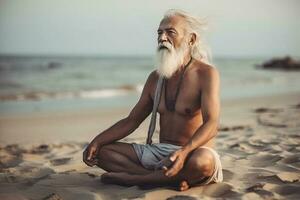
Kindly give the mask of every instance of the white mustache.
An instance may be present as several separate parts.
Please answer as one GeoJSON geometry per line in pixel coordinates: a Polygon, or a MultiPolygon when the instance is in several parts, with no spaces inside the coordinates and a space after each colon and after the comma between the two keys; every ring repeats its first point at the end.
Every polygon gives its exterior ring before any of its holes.
{"type": "Polygon", "coordinates": [[[162,48],[167,48],[168,50],[172,50],[173,48],[172,44],[168,42],[163,42],[159,43],[158,47],[158,51],[164,49],[162,48]]]}

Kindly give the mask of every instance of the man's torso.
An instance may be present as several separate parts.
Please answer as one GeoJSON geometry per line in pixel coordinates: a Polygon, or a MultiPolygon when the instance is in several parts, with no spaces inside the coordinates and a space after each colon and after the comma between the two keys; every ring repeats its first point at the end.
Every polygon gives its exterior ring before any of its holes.
{"type": "MultiPolygon", "coordinates": [[[[180,73],[174,75],[168,80],[167,89],[167,93],[165,91],[166,84],[163,85],[161,97],[160,102],[158,107],[158,111],[160,115],[159,124],[160,122],[160,143],[168,143],[176,145],[185,145],[195,133],[199,127],[203,124],[203,120],[201,110],[201,88],[203,84],[201,81],[202,80],[206,70],[212,66],[210,66],[205,64],[198,61],[194,61],[186,70],[182,80],[182,84],[180,85],[179,92],[175,106],[175,110],[173,111],[168,110],[165,103],[167,95],[167,99],[174,99],[175,95],[178,85],[180,77],[180,73]]],[[[154,96],[155,87],[153,87],[151,93],[152,100],[154,96]]],[[[210,141],[204,145],[207,146],[212,146],[213,141],[210,141]]]]}

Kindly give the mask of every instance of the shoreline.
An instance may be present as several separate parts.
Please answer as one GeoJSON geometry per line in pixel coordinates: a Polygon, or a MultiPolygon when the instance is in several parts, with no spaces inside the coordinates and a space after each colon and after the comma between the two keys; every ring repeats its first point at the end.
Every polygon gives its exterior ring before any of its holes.
{"type": "MultiPolygon", "coordinates": [[[[88,109],[58,112],[58,111],[28,113],[10,114],[4,114],[0,115],[0,140],[1,144],[11,144],[16,143],[20,144],[24,143],[28,144],[67,142],[88,142],[101,131],[109,127],[122,118],[127,116],[134,105],[131,107],[120,107],[105,109],[88,109]]],[[[286,94],[250,97],[221,101],[220,126],[249,126],[257,123],[253,117],[254,113],[254,109],[262,107],[275,107],[299,103],[300,93],[286,93],[286,94]]],[[[149,122],[149,116],[135,132],[130,135],[129,138],[146,138],[146,134],[149,122]]]]}

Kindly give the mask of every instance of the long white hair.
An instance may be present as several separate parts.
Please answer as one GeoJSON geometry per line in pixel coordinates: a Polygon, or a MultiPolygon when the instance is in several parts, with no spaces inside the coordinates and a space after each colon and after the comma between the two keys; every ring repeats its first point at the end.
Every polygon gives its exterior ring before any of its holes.
{"type": "Polygon", "coordinates": [[[165,14],[163,19],[168,18],[172,16],[180,16],[186,20],[187,24],[186,30],[187,28],[187,33],[194,33],[196,36],[196,40],[191,50],[192,57],[208,64],[211,64],[211,52],[209,48],[205,43],[201,37],[202,33],[206,29],[207,25],[206,21],[194,16],[184,11],[175,9],[169,9],[165,14]]]}

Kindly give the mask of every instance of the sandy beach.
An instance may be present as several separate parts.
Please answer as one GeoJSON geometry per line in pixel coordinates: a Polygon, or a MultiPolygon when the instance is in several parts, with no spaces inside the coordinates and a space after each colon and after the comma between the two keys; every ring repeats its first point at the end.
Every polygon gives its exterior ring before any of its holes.
{"type": "MultiPolygon", "coordinates": [[[[300,51],[299,0],[281,1],[262,1],[256,0],[236,1],[198,0],[186,1],[39,1],[35,0],[23,1],[2,0],[0,4],[0,200],[224,200],[300,200],[300,51]],[[194,177],[208,182],[210,177],[205,177],[213,167],[216,181],[221,179],[218,159],[214,168],[208,151],[198,150],[188,155],[183,151],[173,155],[177,167],[183,166],[183,180],[177,185],[156,186],[152,185],[132,186],[135,180],[131,183],[110,184],[119,177],[111,177],[102,169],[96,166],[90,167],[83,162],[83,153],[95,137],[121,120],[110,132],[117,135],[110,137],[109,132],[99,138],[104,142],[120,137],[137,126],[145,110],[149,110],[149,93],[153,97],[156,79],[153,70],[166,77],[159,109],[162,119],[158,114],[152,142],[159,143],[160,121],[163,141],[175,144],[187,144],[187,150],[207,141],[218,127],[218,134],[204,146],[212,146],[219,155],[222,166],[223,182],[194,186],[194,177]],[[139,104],[130,116],[126,118],[138,101],[139,104]],[[181,158],[187,158],[188,164],[184,165],[181,158]],[[218,97],[221,104],[219,111],[218,97]]],[[[130,151],[114,152],[116,148],[112,145],[103,150],[97,164],[105,169],[142,173],[144,169],[134,168],[132,161],[137,162],[130,151]]],[[[145,144],[150,120],[150,115],[135,131],[120,142],[145,144]]],[[[167,144],[151,155],[143,149],[139,157],[145,167],[149,157],[161,159],[159,154],[169,154],[167,144]]],[[[163,182],[162,177],[151,174],[140,179],[143,183],[153,180],[163,182]]],[[[87,157],[92,158],[93,149],[89,147],[87,157]]],[[[173,175],[172,170],[165,174],[173,175]]]]}
{"type": "MultiPolygon", "coordinates": [[[[215,199],[219,198],[232,199],[300,199],[300,193],[300,150],[299,146],[300,138],[300,94],[296,93],[229,100],[222,102],[221,121],[218,136],[215,143],[215,147],[221,156],[223,166],[224,182],[207,186],[195,187],[183,192],[178,192],[171,188],[153,188],[125,187],[113,185],[106,185],[100,182],[100,176],[104,171],[96,167],[91,168],[86,166],[82,161],[82,150],[98,132],[110,126],[114,122],[127,114],[130,108],[110,110],[83,110],[79,112],[49,113],[37,113],[29,115],[1,115],[0,120],[1,141],[0,154],[0,199],[120,199],[215,199]]],[[[141,127],[123,141],[130,142],[145,142],[148,120],[141,127]]]]}

